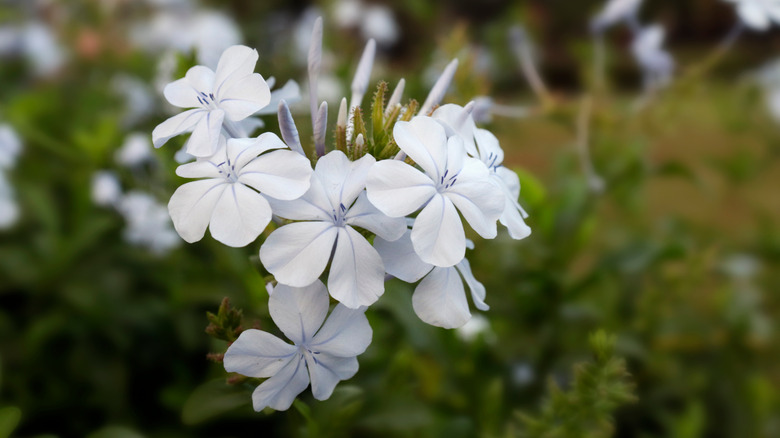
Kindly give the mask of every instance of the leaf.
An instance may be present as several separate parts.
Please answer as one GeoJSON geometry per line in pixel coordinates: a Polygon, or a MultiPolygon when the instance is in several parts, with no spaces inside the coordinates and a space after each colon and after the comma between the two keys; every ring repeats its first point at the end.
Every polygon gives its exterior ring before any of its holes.
{"type": "Polygon", "coordinates": [[[220,378],[206,383],[195,389],[185,403],[182,412],[182,422],[187,425],[193,425],[200,424],[226,413],[247,405],[251,402],[251,395],[247,391],[243,390],[236,386],[231,386],[226,384],[224,379],[220,378]]]}
{"type": "Polygon", "coordinates": [[[9,438],[18,425],[21,419],[21,411],[18,407],[10,406],[8,407],[0,408],[0,438],[9,438]]]}

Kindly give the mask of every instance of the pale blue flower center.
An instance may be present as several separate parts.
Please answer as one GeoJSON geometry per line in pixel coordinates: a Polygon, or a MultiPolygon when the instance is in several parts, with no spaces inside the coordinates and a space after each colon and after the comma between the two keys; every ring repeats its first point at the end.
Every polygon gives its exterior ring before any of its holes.
{"type": "Polygon", "coordinates": [[[228,160],[217,165],[219,174],[223,176],[228,182],[233,183],[237,182],[239,177],[238,173],[235,168],[235,163],[231,163],[230,157],[226,159],[228,160]]]}
{"type": "Polygon", "coordinates": [[[496,172],[498,168],[502,166],[502,163],[498,161],[499,157],[498,155],[492,152],[490,152],[484,161],[484,162],[487,166],[492,172],[496,172]]]}
{"type": "Polygon", "coordinates": [[[441,177],[437,187],[439,191],[445,190],[452,187],[456,184],[459,173],[460,172],[454,173],[451,176],[449,173],[449,169],[446,169],[444,173],[441,177]]]}
{"type": "Polygon", "coordinates": [[[204,108],[209,109],[215,109],[217,106],[215,97],[213,93],[205,93],[199,91],[197,97],[198,101],[202,104],[204,108]]]}
{"type": "Polygon", "coordinates": [[[345,224],[345,217],[347,210],[343,203],[340,203],[338,211],[333,208],[331,217],[333,218],[334,224],[338,227],[343,227],[345,224]]]}

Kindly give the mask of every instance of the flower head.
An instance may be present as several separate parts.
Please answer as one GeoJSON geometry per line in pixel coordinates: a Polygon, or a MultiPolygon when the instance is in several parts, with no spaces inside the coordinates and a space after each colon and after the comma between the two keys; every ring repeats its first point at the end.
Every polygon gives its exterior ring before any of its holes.
{"type": "Polygon", "coordinates": [[[752,29],[762,31],[766,30],[771,26],[772,22],[780,23],[780,0],[725,0],[736,4],[737,12],[742,22],[752,29]]]}
{"type": "Polygon", "coordinates": [[[156,127],[153,132],[154,147],[160,147],[172,137],[187,132],[193,132],[187,144],[187,152],[197,157],[210,157],[217,151],[224,121],[238,122],[248,117],[269,104],[270,100],[270,89],[261,75],[253,72],[258,58],[257,51],[244,46],[231,46],[222,54],[215,72],[205,66],[197,66],[190,68],[184,77],[167,85],[164,90],[165,97],[171,104],[183,108],[194,108],[172,117],[156,127]]]}
{"type": "Polygon", "coordinates": [[[674,69],[674,61],[670,54],[662,48],[664,40],[665,34],[663,27],[656,25],[643,28],[637,35],[632,44],[632,50],[633,54],[643,71],[644,75],[645,88],[651,90],[659,88],[668,84],[671,79],[672,73],[674,69]]]}
{"type": "Polygon", "coordinates": [[[252,396],[254,410],[259,411],[268,406],[279,411],[288,409],[297,395],[311,383],[313,396],[320,401],[329,398],[338,382],[352,377],[357,371],[359,366],[356,356],[363,353],[371,342],[372,331],[363,309],[350,309],[341,304],[337,305],[326,320],[329,305],[328,292],[323,283],[317,281],[306,287],[297,288],[279,284],[274,290],[269,300],[269,310],[273,320],[279,328],[293,343],[293,346],[266,332],[254,329],[244,331],[225,353],[224,364],[226,371],[239,373],[245,376],[268,379],[256,388],[252,396]]]}
{"type": "Polygon", "coordinates": [[[200,241],[208,226],[215,239],[229,246],[240,247],[251,243],[265,228],[272,218],[272,211],[268,201],[271,198],[288,200],[297,198],[309,188],[309,181],[312,170],[308,160],[299,154],[286,149],[286,145],[274,133],[265,133],[254,139],[229,139],[221,138],[219,151],[210,158],[182,165],[177,168],[177,175],[188,178],[205,178],[181,185],[171,197],[168,208],[176,230],[186,242],[200,241]]]}

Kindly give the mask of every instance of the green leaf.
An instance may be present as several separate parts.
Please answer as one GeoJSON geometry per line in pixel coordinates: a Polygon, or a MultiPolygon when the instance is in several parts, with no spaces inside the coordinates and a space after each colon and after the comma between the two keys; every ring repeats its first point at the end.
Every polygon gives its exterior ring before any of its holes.
{"type": "Polygon", "coordinates": [[[187,425],[194,425],[202,423],[243,406],[245,406],[251,401],[251,397],[250,393],[236,386],[227,385],[223,377],[206,383],[195,389],[185,403],[182,412],[182,422],[187,425]]]}
{"type": "Polygon", "coordinates": [[[13,406],[0,408],[0,438],[9,438],[18,425],[21,419],[21,410],[13,406]]]}

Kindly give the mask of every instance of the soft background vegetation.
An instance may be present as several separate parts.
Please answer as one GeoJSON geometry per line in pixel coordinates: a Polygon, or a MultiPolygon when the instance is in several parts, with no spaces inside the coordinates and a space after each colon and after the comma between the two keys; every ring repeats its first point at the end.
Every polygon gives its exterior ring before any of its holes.
{"type": "MultiPolygon", "coordinates": [[[[508,154],[505,163],[521,174],[521,202],[529,212],[533,236],[517,243],[501,233],[496,241],[478,241],[470,257],[476,275],[488,289],[488,330],[467,341],[460,333],[427,326],[412,313],[409,285],[394,281],[368,315],[375,335],[355,378],[340,384],[330,401],[316,402],[307,390],[287,413],[253,413],[249,386],[227,386],[222,367],[205,359],[227,345],[205,335],[206,311],[215,312],[224,296],[244,311],[245,325],[271,329],[262,274],[256,267],[257,243],[241,249],[226,248],[209,238],[159,257],[122,240],[123,219],[114,211],[92,205],[89,189],[92,172],[106,167],[119,169],[124,186],[148,190],[164,203],[181,180],[174,175],[173,155],[183,137],[155,152],[159,163],[132,171],[117,168],[113,155],[129,131],[121,121],[126,107],[109,85],[115,73],[131,74],[151,83],[157,58],[133,48],[124,37],[130,19],[142,20],[148,9],[126,1],[110,14],[97,1],[51,2],[39,11],[71,53],[67,65],[51,77],[34,78],[22,58],[3,59],[0,68],[0,121],[14,125],[26,147],[19,164],[10,174],[23,213],[20,223],[0,233],[0,435],[81,437],[298,436],[464,436],[772,437],[780,435],[780,344],[776,341],[780,282],[780,127],[765,108],[762,90],[744,75],[780,53],[780,33],[746,34],[724,60],[704,76],[672,85],[641,112],[630,111],[641,81],[628,51],[631,35],[620,27],[608,34],[610,88],[593,95],[590,145],[596,170],[607,181],[604,194],[590,193],[577,157],[575,119],[591,68],[587,21],[601,1],[389,1],[403,31],[401,42],[381,53],[372,78],[409,81],[407,96],[423,100],[428,86],[423,71],[458,55],[462,65],[448,99],[461,104],[483,93],[506,105],[538,106],[506,44],[508,27],[523,22],[536,42],[544,77],[556,97],[555,109],[522,119],[495,118],[489,125],[508,154]],[[493,59],[488,69],[477,61],[486,53],[493,59]]],[[[247,43],[261,52],[258,73],[305,82],[305,68],[292,57],[292,26],[309,2],[233,0],[207,3],[236,17],[247,43]]],[[[642,21],[665,23],[680,72],[704,58],[736,20],[730,5],[714,0],[647,0],[642,21]]],[[[331,2],[325,1],[325,46],[336,55],[329,67],[347,88],[364,42],[358,33],[337,28],[329,16],[331,2]]],[[[28,19],[33,9],[21,2],[0,5],[4,26],[28,19]]],[[[148,133],[167,116],[158,103],[156,112],[132,129],[148,133]]],[[[179,58],[181,73],[194,62],[190,53],[179,58]]],[[[308,114],[295,114],[305,139],[308,114]]]]}

